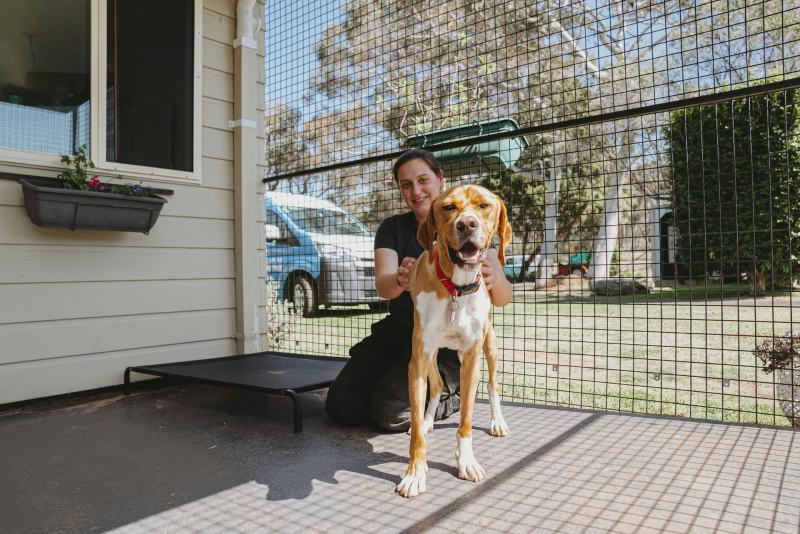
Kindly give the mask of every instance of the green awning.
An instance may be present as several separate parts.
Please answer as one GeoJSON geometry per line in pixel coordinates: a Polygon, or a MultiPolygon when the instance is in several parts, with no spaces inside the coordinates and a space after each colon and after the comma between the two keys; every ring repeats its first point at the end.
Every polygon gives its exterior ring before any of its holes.
{"type": "Polygon", "coordinates": [[[521,156],[528,143],[524,136],[519,136],[484,142],[476,142],[483,136],[519,130],[518,124],[512,119],[501,119],[496,121],[480,122],[438,130],[409,137],[406,142],[407,148],[429,148],[442,164],[447,176],[457,176],[484,173],[496,173],[510,168],[521,156]],[[435,146],[463,139],[475,139],[476,143],[466,146],[436,151],[435,146]]]}

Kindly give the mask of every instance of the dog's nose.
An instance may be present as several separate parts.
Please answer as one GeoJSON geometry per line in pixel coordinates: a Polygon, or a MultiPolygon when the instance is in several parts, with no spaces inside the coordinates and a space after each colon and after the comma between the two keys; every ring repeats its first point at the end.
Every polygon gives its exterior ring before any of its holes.
{"type": "Polygon", "coordinates": [[[456,227],[459,232],[472,231],[476,230],[479,224],[477,218],[473,216],[465,215],[456,223],[456,227]]]}

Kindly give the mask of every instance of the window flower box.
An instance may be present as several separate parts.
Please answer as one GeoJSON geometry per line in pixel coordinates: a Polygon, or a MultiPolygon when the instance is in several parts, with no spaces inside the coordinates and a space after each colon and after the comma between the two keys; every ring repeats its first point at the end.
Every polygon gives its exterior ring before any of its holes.
{"type": "Polygon", "coordinates": [[[77,190],[65,188],[62,183],[32,178],[19,179],[23,189],[25,208],[32,222],[38,226],[48,228],[67,228],[71,229],[124,231],[148,233],[156,223],[166,199],[156,195],[134,196],[96,191],[77,190]]]}

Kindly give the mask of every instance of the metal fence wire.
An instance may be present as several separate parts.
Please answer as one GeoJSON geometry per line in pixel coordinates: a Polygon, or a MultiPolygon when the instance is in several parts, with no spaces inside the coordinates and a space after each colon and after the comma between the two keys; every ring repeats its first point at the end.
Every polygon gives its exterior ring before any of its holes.
{"type": "Polygon", "coordinates": [[[373,235],[385,217],[407,211],[391,173],[392,162],[408,147],[426,147],[442,160],[448,185],[471,183],[487,186],[506,202],[513,231],[504,273],[513,284],[513,302],[491,311],[500,350],[498,377],[504,399],[522,402],[783,426],[794,423],[793,389],[800,379],[800,238],[800,5],[778,1],[548,2],[484,1],[415,2],[376,0],[294,2],[279,0],[265,6],[267,83],[266,258],[269,343],[274,350],[343,357],[387,311],[374,286],[373,235]]]}

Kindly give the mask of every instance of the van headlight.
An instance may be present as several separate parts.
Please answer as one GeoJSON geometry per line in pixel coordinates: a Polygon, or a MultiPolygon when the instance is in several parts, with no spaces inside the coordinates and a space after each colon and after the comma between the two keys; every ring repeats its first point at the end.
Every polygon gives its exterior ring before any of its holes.
{"type": "Polygon", "coordinates": [[[329,244],[320,244],[318,247],[319,251],[322,256],[344,261],[352,261],[353,259],[352,253],[350,249],[329,244]]]}

